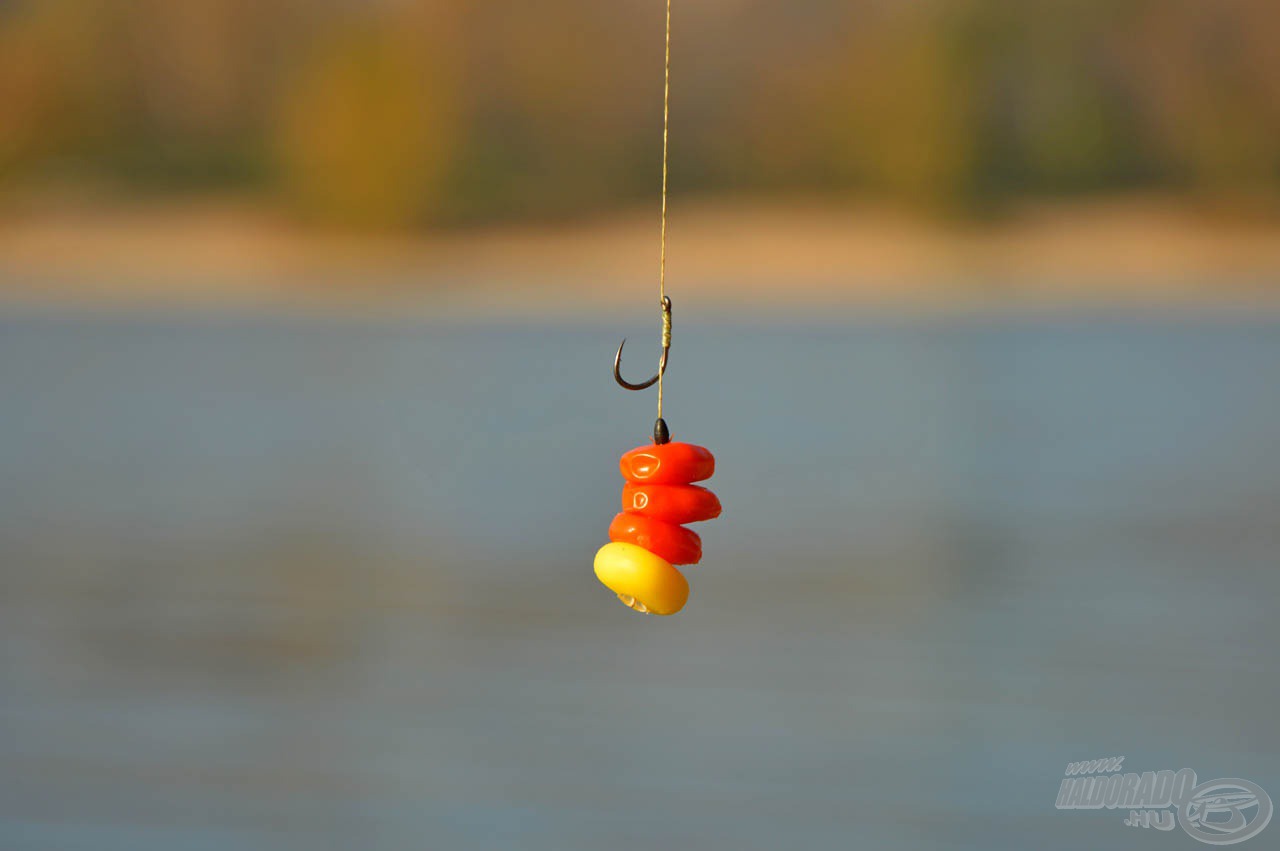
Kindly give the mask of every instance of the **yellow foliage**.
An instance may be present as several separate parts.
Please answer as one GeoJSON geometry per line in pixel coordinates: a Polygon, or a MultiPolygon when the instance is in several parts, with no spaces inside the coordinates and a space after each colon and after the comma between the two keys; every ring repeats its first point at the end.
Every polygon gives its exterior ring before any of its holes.
{"type": "MultiPolygon", "coordinates": [[[[0,179],[106,177],[124,188],[169,191],[245,190],[278,196],[304,217],[361,227],[401,227],[433,220],[578,213],[651,196],[660,151],[663,6],[590,0],[403,0],[364,4],[274,0],[0,0],[0,179]]],[[[932,0],[916,3],[849,0],[837,4],[706,3],[676,13],[673,49],[672,190],[871,192],[917,206],[972,212],[1016,197],[1139,188],[1280,199],[1280,4],[1275,0],[932,0]]]]}
{"type": "Polygon", "coordinates": [[[100,56],[89,10],[83,3],[51,2],[17,7],[6,15],[0,13],[0,176],[25,168],[38,168],[42,161],[67,149],[91,133],[101,118],[103,78],[109,74],[95,68],[100,56]]]}
{"type": "Polygon", "coordinates": [[[970,67],[959,61],[946,41],[946,31],[938,26],[922,25],[916,14],[888,24],[876,39],[856,44],[840,88],[844,95],[838,125],[843,144],[844,169],[860,182],[891,196],[927,206],[941,205],[967,195],[976,153],[977,119],[970,67]]]}
{"type": "Polygon", "coordinates": [[[342,28],[318,41],[283,83],[275,117],[273,146],[286,194],[304,215],[360,226],[398,226],[414,223],[439,208],[444,184],[459,143],[460,130],[448,66],[422,40],[383,25],[364,24],[342,28]]]}

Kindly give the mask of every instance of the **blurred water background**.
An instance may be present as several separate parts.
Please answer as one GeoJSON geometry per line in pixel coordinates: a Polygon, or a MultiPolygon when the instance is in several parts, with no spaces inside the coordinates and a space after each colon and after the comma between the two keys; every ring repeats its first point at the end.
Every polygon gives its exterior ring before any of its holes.
{"type": "MultiPolygon", "coordinates": [[[[1280,799],[1280,573],[1280,6],[1273,0],[809,0],[675,0],[672,42],[670,290],[677,314],[666,410],[675,435],[714,449],[725,516],[707,525],[687,611],[667,620],[630,613],[593,579],[591,561],[619,504],[618,454],[648,439],[655,399],[615,388],[608,361],[623,334],[632,378],[655,360],[664,5],[658,0],[0,0],[0,850],[222,849],[973,849],[1189,849],[1191,837],[1123,826],[1123,811],[1065,812],[1053,808],[1067,763],[1123,755],[1125,771],[1195,768],[1200,778],[1245,777],[1280,799]]],[[[1277,824],[1244,848],[1274,847],[1277,824]]]]}
{"type": "Polygon", "coordinates": [[[670,620],[633,615],[595,582],[589,565],[618,503],[617,454],[646,438],[653,399],[613,389],[607,370],[617,329],[599,324],[438,324],[220,316],[129,320],[30,315],[1,321],[0,569],[0,843],[6,848],[778,848],[1167,848],[1189,837],[1123,827],[1121,812],[1057,812],[1053,805],[1066,762],[1123,753],[1127,770],[1194,767],[1202,777],[1243,776],[1280,793],[1280,628],[1275,617],[1280,543],[1280,322],[1266,317],[1137,318],[1120,314],[1082,318],[952,318],[769,325],[730,318],[682,326],[667,394],[675,436],[715,447],[724,517],[703,527],[707,559],[689,571],[694,593],[686,612],[670,620]]]}

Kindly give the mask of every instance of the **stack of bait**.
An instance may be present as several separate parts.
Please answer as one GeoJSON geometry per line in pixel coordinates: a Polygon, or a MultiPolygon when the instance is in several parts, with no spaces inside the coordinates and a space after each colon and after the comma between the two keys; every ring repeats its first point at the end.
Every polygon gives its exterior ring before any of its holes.
{"type": "Polygon", "coordinates": [[[666,1],[666,56],[664,80],[659,302],[662,313],[662,350],[657,374],[642,383],[627,382],[619,372],[623,346],[619,345],[612,370],[616,383],[625,389],[639,392],[657,383],[657,418],[653,430],[654,444],[636,448],[622,455],[620,467],[625,483],[622,493],[622,513],[615,517],[609,529],[610,543],[599,549],[594,562],[596,577],[630,608],[645,614],[672,615],[684,608],[689,592],[687,580],[673,565],[698,564],[702,553],[701,538],[682,524],[715,518],[721,514],[720,500],[707,489],[691,484],[712,477],[716,465],[713,455],[704,447],[672,441],[663,414],[663,383],[671,347],[672,303],[666,292],[668,168],[669,152],[668,140],[671,66],[671,0],[666,1]]]}
{"type": "Polygon", "coordinates": [[[669,442],[639,447],[625,453],[620,460],[620,471],[626,482],[622,491],[622,511],[611,523],[609,531],[610,543],[599,549],[593,565],[598,579],[618,596],[625,605],[644,614],[671,615],[683,609],[690,591],[684,575],[672,565],[698,564],[702,554],[701,537],[681,524],[717,518],[721,512],[720,501],[711,491],[691,483],[712,477],[716,460],[706,448],[686,443],[669,442]]]}

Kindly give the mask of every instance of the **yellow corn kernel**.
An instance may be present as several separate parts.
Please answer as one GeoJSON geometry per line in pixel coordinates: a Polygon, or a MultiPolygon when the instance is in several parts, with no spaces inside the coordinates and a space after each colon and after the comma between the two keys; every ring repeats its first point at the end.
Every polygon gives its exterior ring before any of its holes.
{"type": "Polygon", "coordinates": [[[640,612],[662,615],[671,615],[681,610],[687,601],[689,590],[687,580],[677,569],[660,557],[634,544],[619,542],[612,542],[602,547],[595,556],[594,567],[597,578],[617,595],[624,604],[640,612]]]}

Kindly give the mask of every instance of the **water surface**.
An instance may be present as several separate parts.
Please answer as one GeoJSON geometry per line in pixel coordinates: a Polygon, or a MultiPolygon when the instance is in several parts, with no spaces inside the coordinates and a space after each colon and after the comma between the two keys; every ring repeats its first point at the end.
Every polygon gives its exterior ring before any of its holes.
{"type": "Polygon", "coordinates": [[[0,321],[0,837],[5,849],[342,848],[678,848],[1109,849],[1189,847],[1190,837],[1123,827],[1121,812],[1057,812],[1053,805],[1066,762],[1125,754],[1127,771],[1195,768],[1202,777],[1252,778],[1280,801],[1280,624],[1280,322],[1267,319],[997,319],[681,325],[667,386],[668,419],[676,436],[713,447],[725,517],[703,527],[706,561],[689,570],[693,591],[687,612],[671,620],[633,615],[596,584],[589,566],[618,502],[617,454],[647,438],[654,397],[617,391],[607,376],[617,330],[608,326],[372,323],[241,317],[127,320],[12,316],[0,321]]]}

